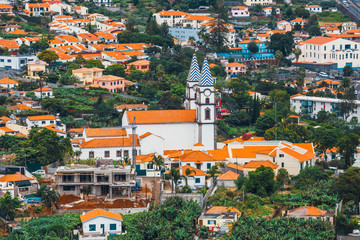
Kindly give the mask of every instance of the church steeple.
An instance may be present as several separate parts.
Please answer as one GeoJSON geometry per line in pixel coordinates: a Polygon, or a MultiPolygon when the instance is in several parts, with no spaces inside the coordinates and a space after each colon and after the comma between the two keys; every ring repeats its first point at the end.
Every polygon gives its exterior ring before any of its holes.
{"type": "Polygon", "coordinates": [[[184,103],[185,109],[196,109],[195,103],[196,95],[195,89],[198,84],[199,84],[200,78],[200,71],[197,59],[195,52],[192,59],[192,61],[187,79],[186,90],[185,102],[184,103]]]}
{"type": "Polygon", "coordinates": [[[200,72],[198,63],[197,58],[195,53],[194,52],[193,56],[187,80],[191,82],[198,82],[200,78],[200,72]]]}
{"type": "Polygon", "coordinates": [[[201,74],[200,81],[200,85],[203,86],[213,86],[213,81],[210,70],[208,63],[207,58],[205,58],[202,69],[201,74]]]}

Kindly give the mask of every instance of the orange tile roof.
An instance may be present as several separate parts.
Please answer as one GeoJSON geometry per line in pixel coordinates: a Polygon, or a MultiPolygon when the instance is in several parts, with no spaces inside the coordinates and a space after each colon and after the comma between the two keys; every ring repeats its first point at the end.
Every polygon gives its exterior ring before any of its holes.
{"type": "Polygon", "coordinates": [[[92,137],[109,137],[122,136],[126,136],[127,134],[127,133],[126,129],[118,128],[89,128],[85,129],[86,136],[91,138],[92,137]]]}
{"type": "Polygon", "coordinates": [[[182,167],[182,173],[179,173],[184,176],[186,175],[186,169],[188,169],[192,172],[187,176],[206,176],[205,172],[200,169],[198,169],[188,165],[186,165],[182,167]]]}
{"type": "Polygon", "coordinates": [[[83,133],[84,129],[82,128],[72,128],[67,131],[70,133],[83,133]]]}
{"type": "Polygon", "coordinates": [[[7,175],[6,175],[0,178],[0,182],[13,182],[29,180],[33,180],[34,179],[21,174],[9,174],[7,175]]]}
{"type": "Polygon", "coordinates": [[[78,34],[78,38],[79,37],[92,41],[100,41],[100,39],[94,34],[88,33],[84,33],[86,34],[78,34]]]}
{"type": "Polygon", "coordinates": [[[232,62],[234,63],[229,63],[224,66],[228,67],[246,67],[246,65],[236,62],[232,62]]]}
{"type": "Polygon", "coordinates": [[[232,7],[232,9],[237,8],[240,10],[244,10],[247,11],[248,9],[248,7],[242,6],[236,6],[232,7]]]}
{"type": "Polygon", "coordinates": [[[6,127],[0,127],[0,130],[5,132],[6,133],[11,133],[15,131],[11,129],[5,126],[6,127]]]}
{"type": "Polygon", "coordinates": [[[231,163],[230,162],[227,166],[227,167],[242,171],[243,171],[243,167],[239,165],[231,163]]]}
{"type": "Polygon", "coordinates": [[[289,21],[292,22],[306,22],[306,20],[301,18],[296,18],[296,19],[289,21]]]}
{"type": "Polygon", "coordinates": [[[101,38],[108,39],[108,40],[111,39],[116,39],[116,37],[109,33],[103,32],[98,32],[93,34],[97,35],[96,36],[101,38]]]}
{"type": "Polygon", "coordinates": [[[98,216],[101,216],[106,217],[123,221],[123,219],[121,215],[116,213],[111,212],[100,209],[95,209],[80,216],[81,222],[85,222],[86,221],[94,218],[98,216]]]}
{"type": "Polygon", "coordinates": [[[51,89],[46,87],[42,87],[42,89],[38,88],[32,91],[37,92],[43,91],[41,92],[48,91],[54,91],[51,89]]]}
{"type": "Polygon", "coordinates": [[[28,4],[29,8],[35,8],[42,7],[49,8],[50,7],[49,4],[45,3],[30,3],[28,4]]]}
{"type": "Polygon", "coordinates": [[[112,75],[103,75],[103,76],[95,78],[94,77],[94,81],[123,81],[126,80],[122,77],[120,77],[112,75]]]}
{"type": "Polygon", "coordinates": [[[19,49],[19,46],[17,42],[13,40],[10,40],[0,39],[0,48],[15,49],[19,49]]]}
{"type": "Polygon", "coordinates": [[[340,85],[340,82],[339,81],[335,81],[330,79],[325,79],[327,80],[321,80],[315,83],[320,84],[323,82],[324,82],[329,85],[331,84],[332,85],[340,85]]]}
{"type": "Polygon", "coordinates": [[[304,96],[303,95],[299,93],[300,94],[296,94],[289,97],[291,98],[300,96],[304,96]]]}
{"type": "Polygon", "coordinates": [[[210,215],[211,215],[215,214],[213,215],[221,215],[223,213],[227,213],[229,212],[234,213],[241,214],[241,212],[235,208],[233,207],[218,206],[214,206],[212,207],[204,213],[210,215]]]}
{"type": "Polygon", "coordinates": [[[197,143],[196,143],[192,146],[205,146],[199,142],[197,143]]]}
{"type": "MultiPolygon", "coordinates": [[[[83,148],[101,148],[120,147],[131,147],[133,143],[132,139],[132,135],[129,135],[129,137],[119,138],[105,138],[95,139],[85,142],[79,145],[83,148]]],[[[137,135],[135,135],[136,141],[136,146],[140,146],[139,141],[137,135]]]]}
{"type": "Polygon", "coordinates": [[[360,28],[355,28],[357,29],[353,29],[346,31],[347,34],[360,33],[360,28]]]}
{"type": "Polygon", "coordinates": [[[5,85],[10,84],[17,84],[18,82],[14,80],[10,79],[6,77],[1,79],[0,80],[0,84],[7,84],[5,85]]]}
{"type": "Polygon", "coordinates": [[[0,8],[13,8],[13,6],[6,4],[0,4],[0,8]]]}
{"type": "Polygon", "coordinates": [[[67,42],[74,43],[79,43],[80,41],[75,37],[71,35],[59,35],[56,37],[67,42]]]}
{"type": "Polygon", "coordinates": [[[16,30],[9,33],[9,34],[13,34],[17,35],[15,34],[20,35],[24,35],[29,34],[24,31],[19,29],[16,30]]]}
{"type": "Polygon", "coordinates": [[[146,124],[169,123],[176,123],[191,122],[195,122],[196,120],[196,110],[148,110],[146,111],[128,111],[126,112],[128,116],[129,124],[131,124],[135,116],[136,120],[136,124],[146,124]]]}
{"type": "Polygon", "coordinates": [[[119,105],[114,108],[118,109],[147,109],[148,107],[147,105],[143,104],[121,104],[123,105],[119,105]]]}
{"type": "Polygon", "coordinates": [[[319,209],[313,206],[305,206],[301,207],[288,211],[288,215],[291,216],[324,216],[327,212],[327,211],[319,209]]]}
{"type": "Polygon", "coordinates": [[[215,161],[215,159],[210,155],[202,151],[199,151],[195,150],[193,151],[189,151],[189,152],[184,154],[179,157],[180,161],[185,162],[189,162],[206,161],[215,161]]]}
{"type": "Polygon", "coordinates": [[[177,11],[172,10],[168,11],[163,11],[156,13],[159,14],[161,16],[179,16],[188,15],[188,13],[180,11],[177,11]]]}
{"type": "Polygon", "coordinates": [[[25,110],[32,109],[32,108],[21,103],[20,103],[16,105],[11,107],[8,107],[8,109],[13,110],[25,110]]]}
{"type": "Polygon", "coordinates": [[[228,171],[220,176],[217,180],[220,181],[233,181],[237,179],[239,179],[237,178],[241,175],[239,174],[238,174],[230,170],[231,171],[228,171]]]}
{"type": "Polygon", "coordinates": [[[208,150],[208,154],[210,154],[215,160],[219,161],[223,160],[224,161],[229,158],[229,154],[227,146],[223,147],[225,148],[213,150],[208,150]]]}
{"type": "Polygon", "coordinates": [[[12,119],[6,116],[2,116],[1,118],[0,116],[0,120],[1,120],[6,123],[7,121],[11,121],[12,119]]]}
{"type": "Polygon", "coordinates": [[[232,149],[232,154],[233,158],[256,158],[257,153],[260,154],[269,154],[278,146],[245,146],[242,148],[232,149]]]}
{"type": "Polygon", "coordinates": [[[184,21],[195,21],[193,20],[200,21],[205,21],[214,20],[214,18],[212,17],[207,16],[203,15],[187,15],[184,19],[184,21]]]}
{"type": "Polygon", "coordinates": [[[132,62],[127,65],[133,65],[137,66],[142,65],[149,65],[150,63],[150,61],[146,60],[139,60],[132,62]]]}
{"type": "Polygon", "coordinates": [[[288,147],[284,148],[278,149],[289,155],[295,158],[301,162],[307,161],[310,160],[315,157],[315,154],[313,152],[307,151],[306,152],[302,154],[290,148],[286,148],[288,147]]]}
{"type": "Polygon", "coordinates": [[[30,121],[43,120],[54,120],[56,119],[54,115],[42,115],[38,116],[28,116],[28,118],[30,121]]]}
{"type": "Polygon", "coordinates": [[[264,161],[253,161],[255,160],[251,161],[244,165],[243,166],[244,170],[246,168],[256,168],[254,169],[261,167],[261,166],[270,167],[273,169],[277,169],[279,166],[268,160],[264,161]]]}
{"type": "Polygon", "coordinates": [[[309,5],[304,8],[323,8],[321,6],[317,5],[309,5]]]}
{"type": "Polygon", "coordinates": [[[149,153],[151,154],[143,155],[137,155],[136,158],[136,163],[152,162],[153,161],[153,157],[154,153],[149,153]]]}
{"type": "Polygon", "coordinates": [[[319,37],[315,37],[311,39],[304,41],[301,42],[301,44],[313,44],[320,45],[328,43],[333,41],[337,39],[336,38],[332,38],[328,37],[318,36],[319,37]]]}

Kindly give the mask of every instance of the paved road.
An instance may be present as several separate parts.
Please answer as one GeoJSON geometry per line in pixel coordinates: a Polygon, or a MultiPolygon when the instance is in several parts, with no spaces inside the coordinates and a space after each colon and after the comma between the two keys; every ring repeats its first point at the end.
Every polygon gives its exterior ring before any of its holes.
{"type": "Polygon", "coordinates": [[[355,5],[351,0],[347,0],[348,4],[347,6],[344,5],[342,0],[338,0],[338,3],[343,6],[347,9],[360,21],[360,8],[355,5]]]}

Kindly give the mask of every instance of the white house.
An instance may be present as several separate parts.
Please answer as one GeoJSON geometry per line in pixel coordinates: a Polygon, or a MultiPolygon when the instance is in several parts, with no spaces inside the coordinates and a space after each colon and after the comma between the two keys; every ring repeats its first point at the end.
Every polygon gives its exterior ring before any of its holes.
{"type": "Polygon", "coordinates": [[[113,5],[113,0],[93,0],[93,1],[96,5],[101,6],[109,7],[113,5]]]}
{"type": "Polygon", "coordinates": [[[164,138],[163,138],[160,136],[147,132],[139,137],[141,148],[142,155],[143,154],[147,154],[154,153],[162,155],[164,152],[164,138]]]}
{"type": "Polygon", "coordinates": [[[244,0],[243,3],[247,6],[249,6],[262,5],[262,6],[271,5],[273,4],[273,0],[244,0]]]}
{"type": "Polygon", "coordinates": [[[185,12],[172,10],[166,11],[162,11],[153,14],[153,18],[157,23],[157,24],[161,25],[164,23],[166,23],[169,27],[173,27],[180,24],[185,17],[190,14],[185,12]]]}
{"type": "Polygon", "coordinates": [[[248,7],[240,6],[234,6],[236,7],[232,7],[230,12],[229,13],[231,17],[236,18],[249,17],[250,15],[248,7]]]}
{"type": "Polygon", "coordinates": [[[40,88],[33,90],[36,97],[39,98],[41,97],[41,94],[43,98],[46,97],[52,97],[53,95],[53,90],[49,88],[45,87],[42,87],[40,90],[40,88]]]}
{"type": "Polygon", "coordinates": [[[55,124],[56,125],[57,125],[60,130],[65,131],[66,131],[66,127],[64,123],[63,125],[60,120],[61,119],[55,119],[57,118],[53,115],[41,115],[39,116],[28,116],[26,119],[26,123],[29,128],[34,127],[43,127],[55,124]]]}
{"type": "Polygon", "coordinates": [[[26,67],[28,62],[32,62],[33,61],[38,60],[37,56],[33,55],[26,55],[28,56],[20,55],[12,55],[10,56],[0,56],[0,68],[7,70],[22,70],[26,67]]]}
{"type": "Polygon", "coordinates": [[[354,69],[360,69],[360,63],[359,59],[360,49],[360,43],[356,41],[346,40],[346,39],[326,37],[319,36],[314,38],[304,41],[298,43],[298,48],[300,48],[302,53],[299,58],[298,62],[304,64],[308,64],[327,65],[330,63],[335,63],[338,70],[342,70],[346,66],[350,66],[354,69]]]}
{"type": "Polygon", "coordinates": [[[285,30],[286,28],[286,26],[291,26],[290,22],[283,20],[278,22],[277,23],[277,29],[281,30],[285,30]]]}
{"type": "Polygon", "coordinates": [[[234,181],[238,179],[240,175],[240,174],[234,172],[230,170],[220,176],[217,180],[217,182],[218,186],[231,187],[236,187],[236,185],[234,181]]]}
{"type": "Polygon", "coordinates": [[[6,77],[1,79],[0,80],[0,87],[5,88],[14,88],[18,86],[18,82],[14,80],[10,79],[6,77]]]}
{"type": "Polygon", "coordinates": [[[187,183],[188,185],[191,189],[195,189],[204,188],[206,184],[205,181],[206,176],[205,172],[199,169],[192,167],[188,165],[183,165],[185,166],[180,167],[180,175],[184,177],[179,180],[178,186],[182,187],[186,185],[186,180],[184,179],[187,179],[187,183]],[[186,174],[187,168],[189,173],[187,176],[186,174]]]}
{"type": "Polygon", "coordinates": [[[311,166],[315,164],[315,153],[313,143],[292,143],[285,141],[250,141],[242,142],[234,141],[227,144],[226,148],[229,152],[229,156],[228,161],[231,163],[238,164],[243,167],[245,176],[250,171],[254,170],[262,165],[273,167],[274,171],[276,171],[280,168],[284,168],[288,171],[290,175],[297,175],[301,170],[307,166],[311,166]]]}
{"type": "Polygon", "coordinates": [[[311,13],[321,13],[322,11],[322,7],[318,5],[309,5],[304,8],[309,11],[311,13]]]}
{"type": "Polygon", "coordinates": [[[199,226],[206,226],[210,232],[215,232],[220,230],[224,230],[226,232],[230,231],[229,230],[229,224],[236,222],[241,215],[240,211],[233,207],[219,206],[213,206],[200,216],[198,220],[199,226]]]}
{"type": "MultiPolygon", "coordinates": [[[[80,217],[82,223],[82,227],[83,235],[87,235],[96,236],[96,239],[106,239],[109,234],[122,234],[122,225],[123,219],[121,215],[116,213],[111,212],[100,209],[96,209],[86,213],[84,212],[80,217]]],[[[86,238],[81,237],[85,240],[86,238]]],[[[90,239],[95,239],[94,237],[90,239]]]]}
{"type": "Polygon", "coordinates": [[[280,8],[274,7],[265,7],[267,8],[263,8],[262,11],[263,14],[268,17],[272,15],[273,10],[274,8],[275,14],[280,14],[280,8]]]}

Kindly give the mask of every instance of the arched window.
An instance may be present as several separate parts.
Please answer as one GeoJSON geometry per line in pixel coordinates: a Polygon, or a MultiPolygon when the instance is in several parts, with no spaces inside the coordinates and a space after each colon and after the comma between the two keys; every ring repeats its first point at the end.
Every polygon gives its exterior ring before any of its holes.
{"type": "Polygon", "coordinates": [[[210,120],[210,109],[206,109],[205,112],[205,120],[210,120]]]}
{"type": "Polygon", "coordinates": [[[205,101],[206,104],[209,104],[210,102],[209,98],[206,98],[205,101]]]}

